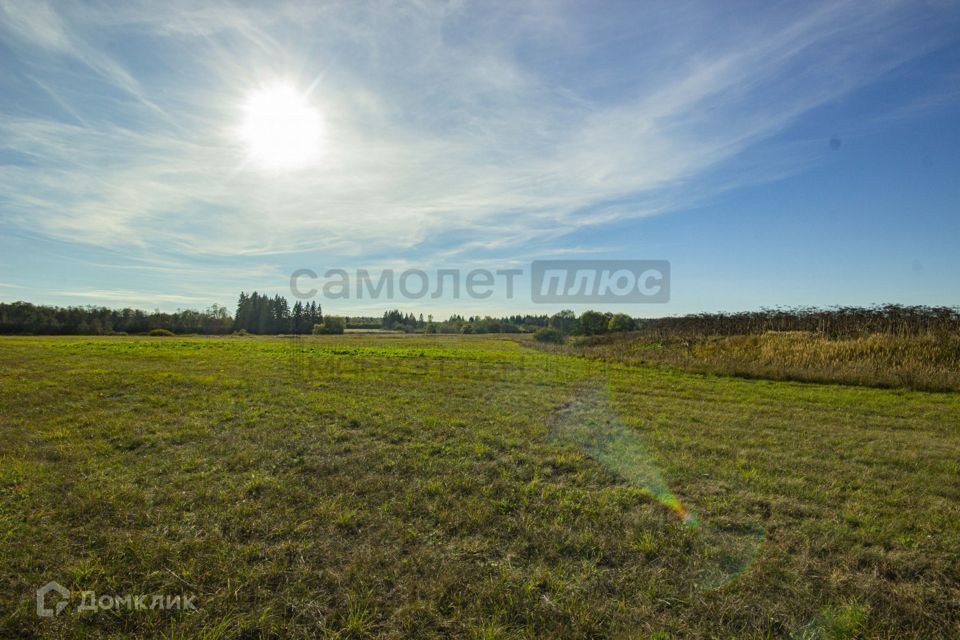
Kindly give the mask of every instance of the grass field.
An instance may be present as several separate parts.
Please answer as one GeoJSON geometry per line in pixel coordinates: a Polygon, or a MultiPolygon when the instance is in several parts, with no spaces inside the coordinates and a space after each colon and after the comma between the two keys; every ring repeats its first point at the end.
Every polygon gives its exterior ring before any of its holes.
{"type": "Polygon", "coordinates": [[[540,352],[518,341],[488,337],[349,335],[302,338],[0,338],[0,637],[337,638],[461,637],[466,638],[960,638],[960,395],[709,376],[540,352]],[[105,594],[180,594],[193,596],[196,610],[77,610],[81,590],[105,594]],[[35,590],[52,579],[71,590],[70,607],[50,619],[35,615],[35,590]]]}

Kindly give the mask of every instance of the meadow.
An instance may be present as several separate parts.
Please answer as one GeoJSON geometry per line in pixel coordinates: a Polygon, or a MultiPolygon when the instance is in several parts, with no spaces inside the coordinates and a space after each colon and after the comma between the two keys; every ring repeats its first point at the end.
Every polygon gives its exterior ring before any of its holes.
{"type": "Polygon", "coordinates": [[[0,637],[45,638],[763,638],[947,638],[960,636],[960,400],[956,393],[744,378],[534,349],[526,336],[347,335],[302,337],[0,337],[0,637]],[[103,594],[180,594],[192,596],[196,610],[128,609],[78,611],[82,590],[103,594]],[[52,579],[70,589],[69,606],[53,617],[37,617],[34,591],[52,579]]]}

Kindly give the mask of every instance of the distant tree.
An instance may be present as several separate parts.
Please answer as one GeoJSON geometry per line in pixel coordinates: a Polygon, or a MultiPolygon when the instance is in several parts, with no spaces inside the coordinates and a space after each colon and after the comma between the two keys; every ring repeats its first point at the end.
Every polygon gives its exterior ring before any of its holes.
{"type": "Polygon", "coordinates": [[[577,329],[577,319],[575,313],[571,310],[563,310],[552,316],[549,320],[548,326],[557,330],[564,335],[572,335],[577,329]]]}
{"type": "Polygon", "coordinates": [[[274,315],[270,300],[266,295],[260,296],[255,293],[253,295],[255,302],[254,306],[255,310],[256,323],[254,332],[258,334],[270,334],[275,333],[274,328],[274,315]]]}
{"type": "Polygon", "coordinates": [[[291,313],[287,300],[278,294],[271,298],[255,291],[248,295],[242,292],[238,301],[236,318],[233,323],[233,331],[244,330],[254,334],[307,333],[319,313],[319,308],[314,302],[307,306],[298,301],[294,306],[294,313],[291,313]]]}
{"type": "Polygon", "coordinates": [[[384,312],[383,318],[381,326],[383,329],[390,330],[398,328],[404,324],[404,318],[399,310],[394,309],[384,312]]]}
{"type": "Polygon", "coordinates": [[[289,306],[287,300],[283,297],[279,295],[275,295],[270,305],[272,313],[272,328],[271,333],[277,334],[282,333],[287,333],[291,331],[291,327],[289,306]]]}
{"type": "Polygon", "coordinates": [[[322,323],[313,325],[312,334],[319,335],[331,334],[338,335],[344,333],[344,322],[342,318],[327,316],[322,323]]]}
{"type": "Polygon", "coordinates": [[[600,335],[606,333],[609,325],[609,315],[594,311],[586,311],[580,316],[579,321],[578,332],[582,335],[588,336],[595,335],[600,335]]]}
{"type": "Polygon", "coordinates": [[[298,300],[293,306],[291,314],[291,332],[298,335],[305,332],[304,314],[303,304],[298,300]]]}
{"type": "Polygon", "coordinates": [[[636,323],[633,318],[625,314],[617,313],[610,317],[608,325],[608,332],[614,332],[633,331],[636,327],[636,323]]]}
{"type": "Polygon", "coordinates": [[[248,330],[249,316],[249,297],[243,292],[241,292],[239,297],[234,320],[234,330],[238,330],[243,329],[248,330]]]}

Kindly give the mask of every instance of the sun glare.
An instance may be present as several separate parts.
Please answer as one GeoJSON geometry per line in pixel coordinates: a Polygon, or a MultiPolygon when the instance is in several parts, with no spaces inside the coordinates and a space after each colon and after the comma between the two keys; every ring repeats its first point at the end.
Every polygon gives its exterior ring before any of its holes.
{"type": "Polygon", "coordinates": [[[247,146],[250,157],[263,168],[274,170],[289,170],[303,168],[316,159],[321,151],[322,121],[319,113],[304,96],[288,85],[278,85],[257,91],[249,97],[244,106],[244,117],[239,136],[247,146]]]}

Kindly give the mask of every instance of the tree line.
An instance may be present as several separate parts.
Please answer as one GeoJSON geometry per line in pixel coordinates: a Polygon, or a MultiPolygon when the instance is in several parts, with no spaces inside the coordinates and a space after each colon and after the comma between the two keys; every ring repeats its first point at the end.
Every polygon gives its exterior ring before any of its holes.
{"type": "Polygon", "coordinates": [[[615,331],[631,331],[636,327],[636,320],[625,314],[587,311],[578,317],[573,311],[565,310],[553,315],[513,315],[501,317],[483,316],[472,316],[465,318],[458,314],[451,315],[447,320],[435,322],[432,315],[428,315],[425,321],[423,314],[418,317],[411,313],[405,314],[395,309],[384,312],[380,327],[386,330],[448,334],[528,333],[543,328],[552,328],[564,335],[595,335],[615,331]]]}
{"type": "Polygon", "coordinates": [[[226,334],[233,331],[233,319],[223,306],[213,305],[204,311],[184,310],[168,313],[158,311],[148,312],[137,309],[114,309],[93,306],[81,307],[62,307],[39,305],[20,301],[11,303],[0,303],[0,334],[78,335],[94,335],[146,333],[155,329],[165,329],[181,334],[226,334]]]}
{"type": "Polygon", "coordinates": [[[516,315],[503,317],[473,316],[466,318],[457,314],[451,315],[446,321],[434,321],[433,315],[427,315],[426,320],[423,314],[416,316],[412,313],[405,314],[395,308],[384,313],[379,327],[384,330],[449,334],[470,333],[484,334],[491,333],[520,333],[531,332],[540,327],[546,326],[549,320],[548,315],[516,315]]]}
{"type": "Polygon", "coordinates": [[[137,334],[163,328],[178,334],[200,334],[215,335],[241,331],[260,335],[327,333],[341,333],[346,329],[383,329],[396,331],[453,334],[526,333],[549,328],[561,336],[592,336],[618,332],[637,331],[659,339],[720,335],[739,335],[763,333],[769,331],[806,331],[829,337],[849,337],[877,333],[901,335],[960,334],[960,307],[885,305],[867,307],[793,308],[764,308],[757,311],[706,313],[638,320],[624,313],[585,311],[581,315],[567,309],[551,315],[470,316],[452,315],[447,320],[435,321],[432,315],[404,313],[396,309],[386,311],[381,318],[362,317],[342,318],[324,317],[320,304],[297,301],[291,306],[283,296],[241,292],[233,318],[223,306],[213,305],[204,311],[180,310],[172,313],[101,307],[63,307],[36,305],[26,302],[0,303],[0,334],[84,335],[137,334]]]}
{"type": "Polygon", "coordinates": [[[759,334],[771,331],[803,331],[834,338],[855,337],[871,334],[914,335],[956,335],[960,330],[960,307],[885,304],[866,307],[836,306],[826,308],[797,307],[762,308],[757,311],[691,314],[684,316],[637,320],[637,329],[661,338],[759,334]]]}

